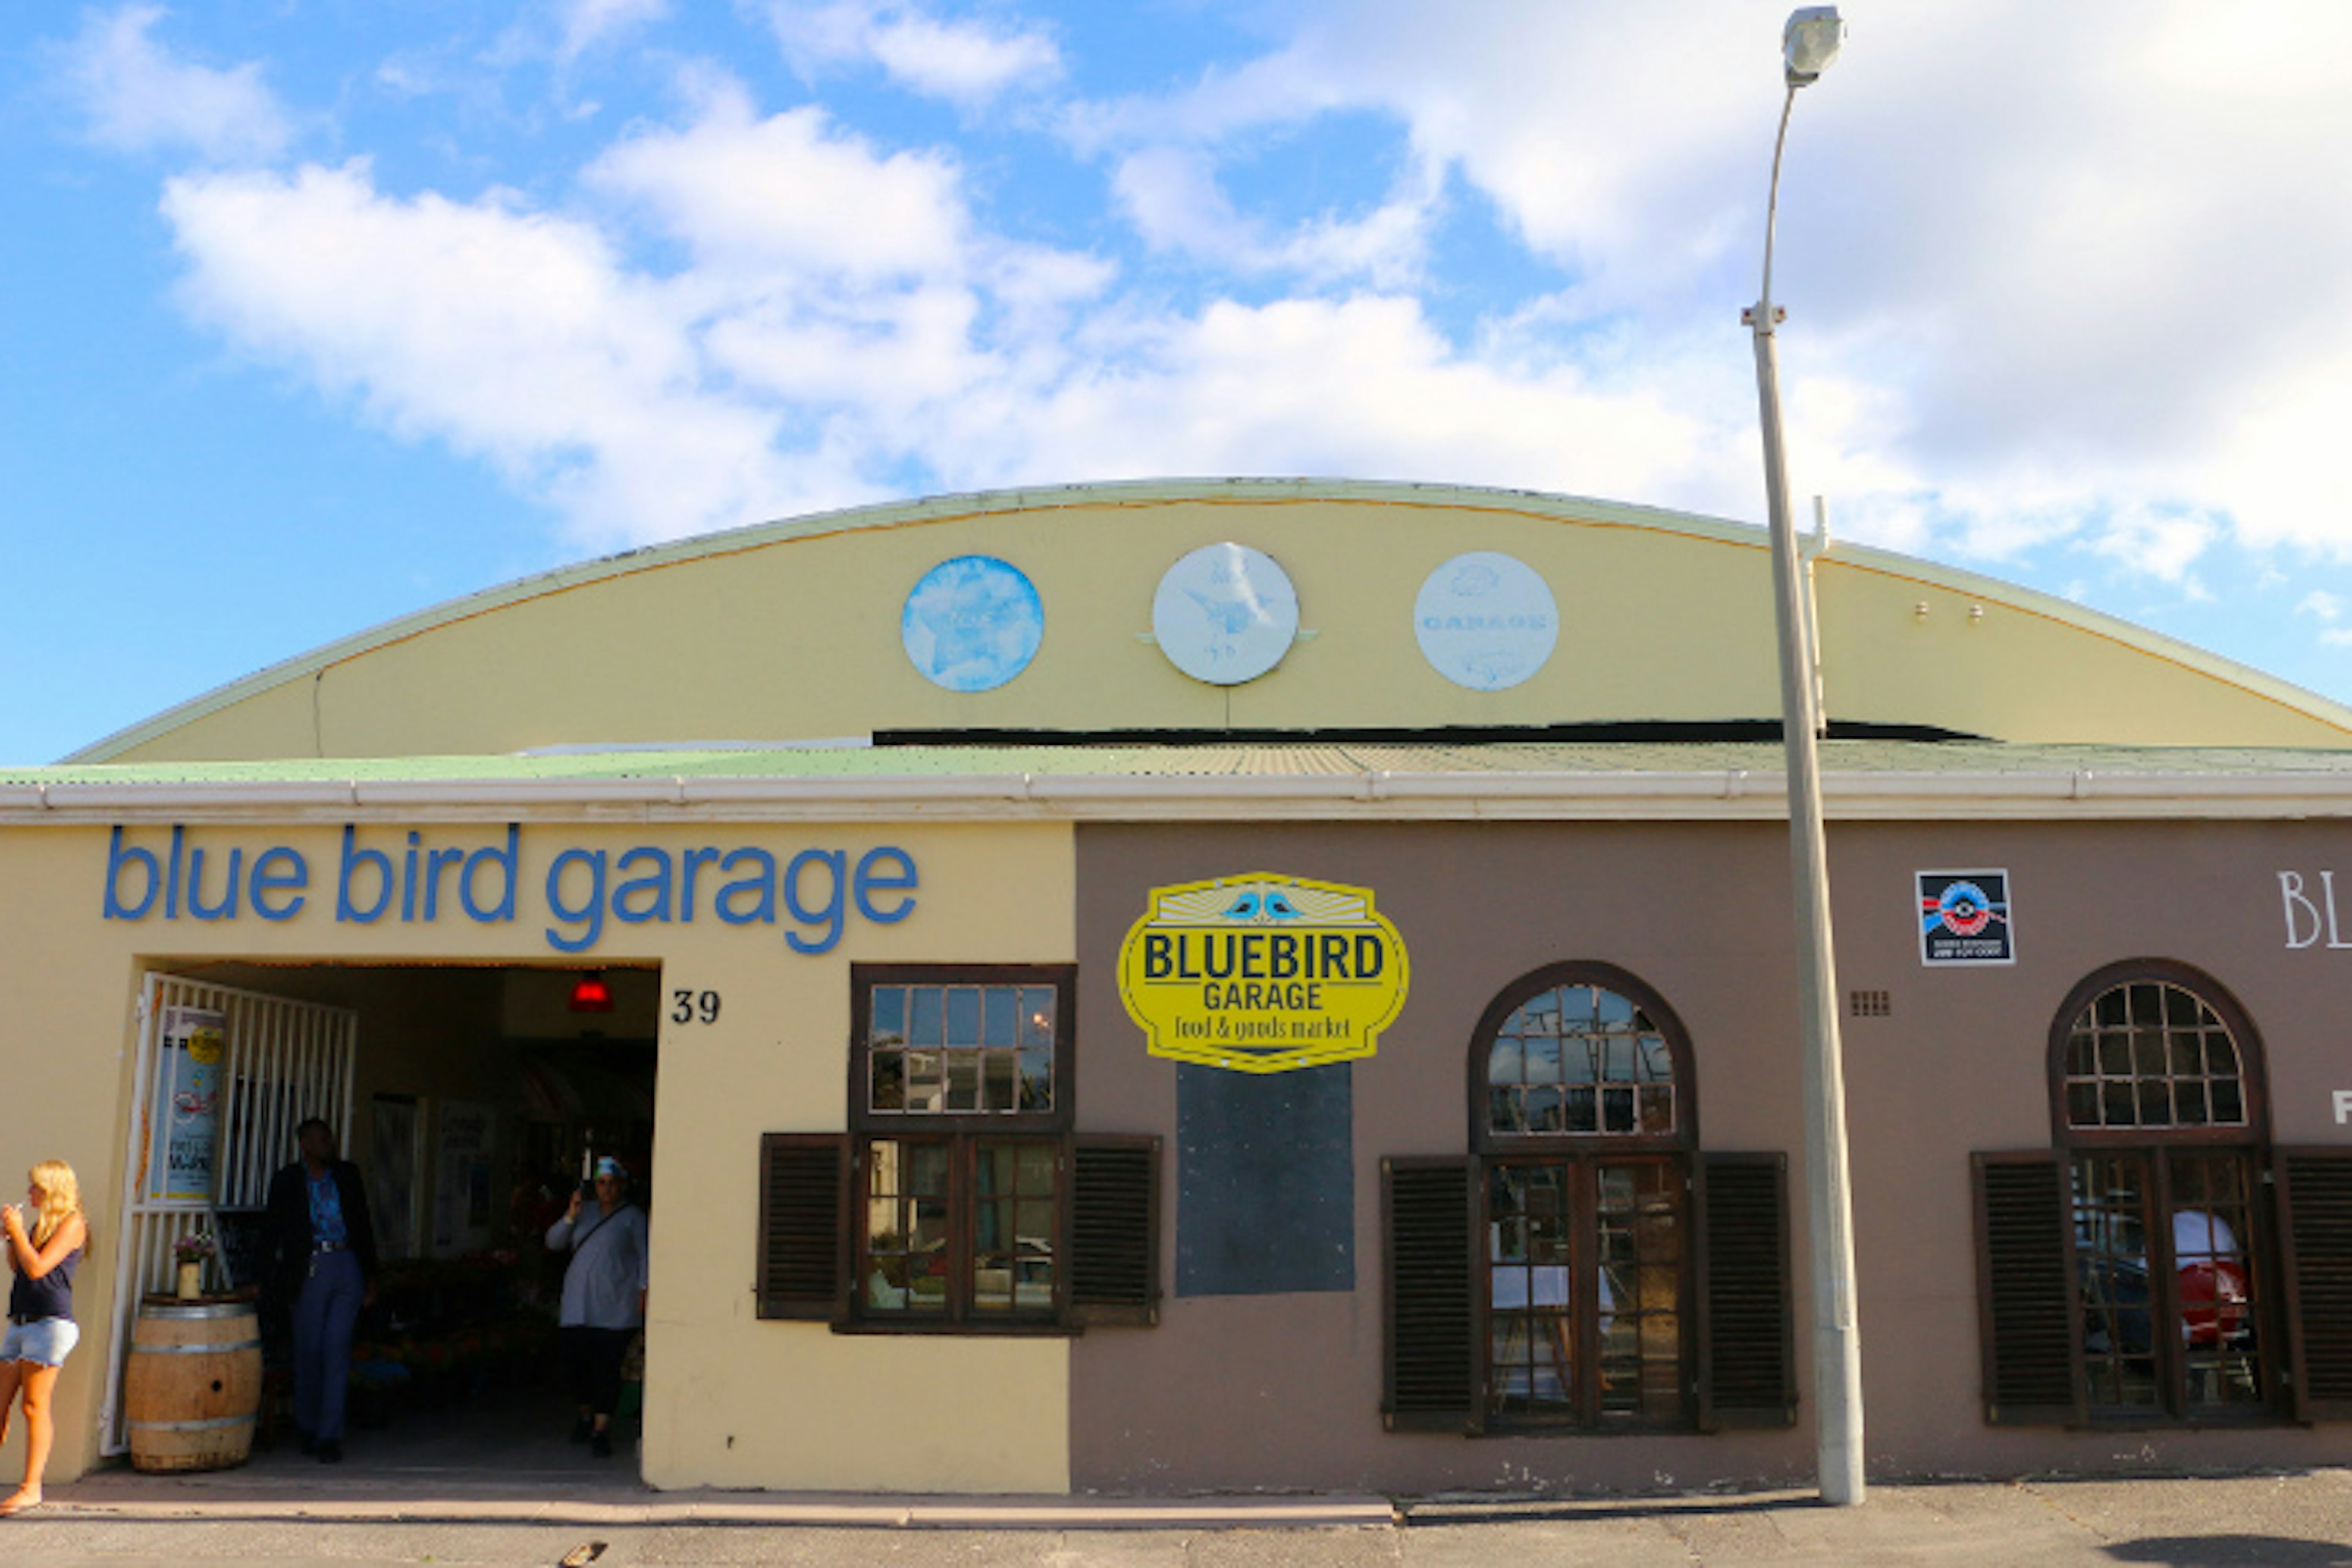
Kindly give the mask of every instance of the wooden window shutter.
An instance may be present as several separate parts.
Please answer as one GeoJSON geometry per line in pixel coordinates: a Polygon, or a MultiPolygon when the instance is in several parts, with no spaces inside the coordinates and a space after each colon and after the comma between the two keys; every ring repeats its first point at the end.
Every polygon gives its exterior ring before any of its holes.
{"type": "Polygon", "coordinates": [[[2279,1149],[2275,1163],[2295,1416],[2303,1420],[2352,1419],[2352,1150],[2322,1147],[2279,1149]]]}
{"type": "Polygon", "coordinates": [[[2076,1356],[2081,1336],[2076,1318],[2066,1165],[2062,1156],[2041,1151],[2018,1153],[1977,1153],[1971,1156],[1977,1226],[1982,1387],[1987,1422],[1996,1425],[2069,1424],[2084,1418],[2076,1356]]]}
{"type": "Polygon", "coordinates": [[[844,1321],[848,1307],[848,1139],[842,1134],[768,1133],[761,1137],[757,1315],[761,1318],[844,1321]]]}
{"type": "Polygon", "coordinates": [[[1701,1205],[1699,1401],[1703,1428],[1793,1425],[1797,1412],[1785,1155],[1778,1153],[1718,1153],[1703,1156],[1699,1187],[1701,1205]]]}
{"type": "Polygon", "coordinates": [[[1087,1137],[1075,1141],[1069,1205],[1069,1295],[1073,1321],[1084,1324],[1156,1325],[1160,1298],[1159,1183],[1160,1141],[1157,1137],[1087,1137]]]}
{"type": "Polygon", "coordinates": [[[1462,1159],[1397,1159],[1383,1161],[1385,1306],[1384,1423],[1390,1430],[1471,1431],[1476,1424],[1478,1350],[1475,1336],[1476,1196],[1471,1162],[1462,1159]]]}

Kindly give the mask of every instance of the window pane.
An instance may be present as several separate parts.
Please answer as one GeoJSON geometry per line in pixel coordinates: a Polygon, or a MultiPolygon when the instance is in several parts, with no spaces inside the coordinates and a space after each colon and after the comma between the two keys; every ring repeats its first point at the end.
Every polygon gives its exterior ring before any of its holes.
{"type": "Polygon", "coordinates": [[[943,1043],[943,1012],[940,988],[934,986],[917,986],[908,988],[908,1037],[909,1044],[919,1046],[937,1046],[943,1043]]]}
{"type": "Polygon", "coordinates": [[[984,1015],[982,1044],[993,1047],[1011,1047],[1018,1045],[1018,997],[1014,987],[991,986],[983,994],[984,1015]]]}
{"type": "Polygon", "coordinates": [[[1025,1111],[1045,1111],[1052,1110],[1052,1055],[1050,1047],[1024,1046],[1018,1053],[1021,1092],[1020,1109],[1025,1111]]]}
{"type": "Polygon", "coordinates": [[[1020,990],[1021,1045],[1049,1049],[1054,1043],[1056,1025],[1056,994],[1052,987],[1024,987],[1020,990]]]}
{"type": "Polygon", "coordinates": [[[946,1110],[950,1113],[977,1112],[980,1109],[980,1083],[979,1051],[957,1049],[946,1052],[946,1110]]]}
{"type": "Polygon", "coordinates": [[[2092,1404],[2106,1408],[2153,1409],[2158,1405],[2150,1282],[2146,1244],[2148,1179],[2145,1161],[2137,1155],[2078,1155],[2072,1163],[2074,1226],[2084,1333],[2083,1350],[2092,1404]]]}
{"type": "Polygon", "coordinates": [[[971,986],[950,986],[945,991],[945,1011],[946,1043],[950,1046],[977,1046],[981,1037],[981,994],[978,988],[971,986]]]}
{"type": "Polygon", "coordinates": [[[1627,998],[1600,987],[1578,985],[1549,990],[1522,1005],[1488,1044],[1489,1130],[1498,1132],[1535,1135],[1601,1135],[1670,1134],[1674,1130],[1673,1056],[1667,1041],[1627,998]],[[1661,1093],[1636,1098],[1630,1087],[1612,1088],[1597,1096],[1589,1085],[1660,1085],[1661,1093]],[[1563,1098],[1555,1085],[1568,1086],[1563,1098]]]}
{"type": "Polygon", "coordinates": [[[1567,1166],[1552,1164],[1496,1164],[1488,1167],[1490,1330],[1488,1380],[1490,1407],[1499,1413],[1564,1415],[1573,1408],[1572,1346],[1574,1342],[1567,1166]]]}
{"type": "Polygon", "coordinates": [[[877,1046],[904,1043],[906,1026],[906,988],[894,986],[879,986],[873,989],[869,1033],[869,1041],[877,1046]]]}
{"type": "Polygon", "coordinates": [[[2103,992],[2077,1017],[2070,1036],[2065,1100],[2070,1125],[2080,1127],[2189,1128],[2243,1123],[2238,1049],[2212,1009],[2188,989],[2168,983],[2137,982],[2103,992]],[[2122,1027],[2106,1026],[2127,1019],[2122,1027]]]}
{"type": "Polygon", "coordinates": [[[2260,1300],[2252,1209],[2252,1184],[2248,1158],[2238,1152],[2175,1152],[2168,1157],[2172,1197],[2173,1314],[2183,1348],[2185,1397],[2188,1409],[2258,1405],[2268,1400],[2259,1342],[2260,1300]]]}
{"type": "Polygon", "coordinates": [[[904,1052],[893,1049],[877,1049],[870,1058],[870,1108],[877,1111],[899,1111],[905,1110],[906,1077],[904,1052]]]}
{"type": "Polygon", "coordinates": [[[993,1113],[1017,1110],[1017,1053],[1008,1050],[982,1051],[983,1109],[993,1113]]]}
{"type": "Polygon", "coordinates": [[[945,1109],[944,1067],[941,1053],[935,1050],[910,1050],[905,1053],[906,1075],[906,1109],[911,1112],[939,1112],[945,1109]]]}

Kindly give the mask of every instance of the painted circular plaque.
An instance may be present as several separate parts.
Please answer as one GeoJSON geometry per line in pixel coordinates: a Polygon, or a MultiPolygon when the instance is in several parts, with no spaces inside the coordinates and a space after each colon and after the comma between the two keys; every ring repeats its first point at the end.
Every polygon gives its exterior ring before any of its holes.
{"type": "Polygon", "coordinates": [[[979,692],[1003,686],[1025,670],[1042,643],[1044,618],[1041,598],[1028,578],[1015,567],[992,556],[967,555],[942,562],[925,574],[908,594],[902,615],[902,642],[909,660],[927,679],[950,691],[979,692]]]}
{"type": "Polygon", "coordinates": [[[1245,683],[1276,668],[1291,646],[1298,627],[1297,598],[1287,574],[1270,555],[1235,542],[1202,546],[1181,558],[1162,576],[1153,605],[1153,632],[1162,652],[1185,674],[1210,685],[1229,686],[1245,683]]]}
{"type": "Polygon", "coordinates": [[[1424,658],[1434,669],[1455,684],[1476,690],[1500,690],[1517,685],[1533,676],[1549,660],[1558,640],[1559,616],[1554,597],[1541,575],[1519,560],[1499,552],[1475,552],[1453,558],[1433,572],[1420,589],[1413,609],[1415,635],[1424,658]]]}

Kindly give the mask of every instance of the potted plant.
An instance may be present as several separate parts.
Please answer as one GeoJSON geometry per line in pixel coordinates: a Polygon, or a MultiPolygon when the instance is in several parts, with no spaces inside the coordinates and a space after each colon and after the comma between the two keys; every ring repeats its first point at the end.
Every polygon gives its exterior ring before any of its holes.
{"type": "Polygon", "coordinates": [[[201,1229],[174,1240],[173,1249],[177,1267],[176,1293],[181,1300],[197,1300],[203,1295],[203,1278],[206,1263],[217,1253],[217,1240],[211,1229],[201,1229]]]}

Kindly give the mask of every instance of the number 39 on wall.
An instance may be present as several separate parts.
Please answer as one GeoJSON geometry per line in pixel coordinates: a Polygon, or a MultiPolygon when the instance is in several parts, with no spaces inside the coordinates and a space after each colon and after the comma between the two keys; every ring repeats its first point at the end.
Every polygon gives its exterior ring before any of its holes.
{"type": "Polygon", "coordinates": [[[670,1021],[679,1025],[689,1025],[698,1022],[705,1025],[714,1024],[719,1016],[721,1008],[721,996],[716,990],[695,991],[686,988],[675,989],[672,995],[673,1004],[669,1016],[670,1021]]]}

